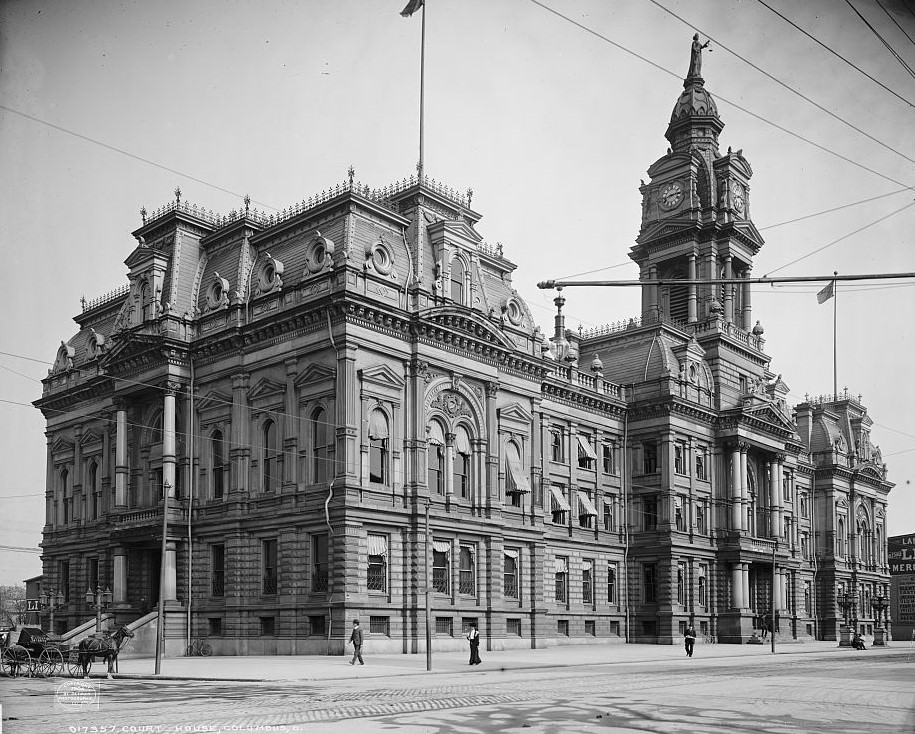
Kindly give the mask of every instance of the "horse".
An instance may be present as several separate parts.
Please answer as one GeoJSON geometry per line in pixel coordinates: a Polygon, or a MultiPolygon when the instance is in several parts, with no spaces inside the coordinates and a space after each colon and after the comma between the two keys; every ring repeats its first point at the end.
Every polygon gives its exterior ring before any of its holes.
{"type": "Polygon", "coordinates": [[[89,665],[94,658],[101,658],[107,662],[108,668],[107,678],[111,680],[114,666],[124,639],[134,638],[134,633],[125,625],[121,625],[112,635],[106,635],[102,638],[90,637],[81,640],[78,646],[78,652],[79,662],[83,671],[83,678],[87,678],[89,665]]]}

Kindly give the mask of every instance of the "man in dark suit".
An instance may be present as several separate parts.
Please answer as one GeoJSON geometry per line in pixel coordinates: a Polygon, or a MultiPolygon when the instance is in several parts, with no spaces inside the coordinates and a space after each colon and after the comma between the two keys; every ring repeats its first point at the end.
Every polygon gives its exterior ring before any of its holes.
{"type": "Polygon", "coordinates": [[[355,662],[358,658],[360,665],[365,665],[361,654],[361,650],[363,642],[363,633],[357,619],[353,621],[353,628],[349,642],[353,644],[354,648],[353,658],[349,661],[352,666],[355,662]]]}
{"type": "Polygon", "coordinates": [[[467,637],[470,643],[470,665],[480,664],[481,660],[479,654],[479,633],[475,624],[470,624],[469,631],[467,637]]]}

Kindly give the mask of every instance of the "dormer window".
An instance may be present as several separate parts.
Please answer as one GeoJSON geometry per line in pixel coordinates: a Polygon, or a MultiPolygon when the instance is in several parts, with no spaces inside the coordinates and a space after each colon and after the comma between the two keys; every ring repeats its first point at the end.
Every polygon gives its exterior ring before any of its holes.
{"type": "Polygon", "coordinates": [[[207,307],[212,310],[220,308],[228,305],[228,296],[229,284],[227,279],[223,278],[216,272],[207,291],[207,307]]]}
{"type": "Polygon", "coordinates": [[[261,294],[269,293],[282,288],[283,282],[281,276],[284,271],[284,266],[282,262],[272,257],[269,253],[265,253],[265,257],[259,268],[257,276],[257,281],[258,289],[261,294]]]}
{"type": "Polygon", "coordinates": [[[458,258],[454,258],[451,263],[450,272],[450,292],[451,300],[459,304],[464,304],[464,282],[465,270],[463,262],[458,258]]]}

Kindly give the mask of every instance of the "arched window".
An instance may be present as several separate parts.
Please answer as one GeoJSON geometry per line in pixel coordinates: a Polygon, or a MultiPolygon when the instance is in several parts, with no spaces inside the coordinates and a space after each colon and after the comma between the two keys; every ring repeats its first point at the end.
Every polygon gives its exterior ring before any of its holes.
{"type": "Polygon", "coordinates": [[[470,436],[464,427],[458,426],[455,433],[454,447],[455,451],[453,470],[453,485],[454,493],[462,498],[469,498],[471,493],[471,449],[470,436]]]}
{"type": "Polygon", "coordinates": [[[263,479],[262,488],[264,492],[271,492],[278,488],[280,478],[278,468],[279,464],[278,460],[279,456],[277,438],[277,429],[274,421],[268,419],[263,426],[263,479]]]}
{"type": "Polygon", "coordinates": [[[429,425],[427,468],[427,480],[430,493],[444,494],[445,455],[444,450],[445,444],[444,429],[438,421],[432,420],[429,425]]]}
{"type": "Polygon", "coordinates": [[[836,541],[836,554],[840,556],[845,556],[845,547],[846,537],[845,522],[843,518],[839,518],[837,522],[836,541]]]}
{"type": "Polygon", "coordinates": [[[389,454],[388,449],[389,435],[388,420],[383,411],[376,409],[370,414],[368,435],[369,439],[369,479],[371,483],[388,484],[388,468],[389,454]]]}
{"type": "Polygon", "coordinates": [[[148,320],[152,317],[152,300],[150,296],[150,289],[148,283],[144,281],[141,287],[140,295],[142,318],[144,322],[148,320]]]}
{"type": "Polygon", "coordinates": [[[99,498],[98,475],[98,465],[94,460],[90,462],[88,469],[88,490],[90,494],[90,498],[89,505],[91,513],[91,519],[97,519],[99,516],[99,498]]]}
{"type": "Polygon", "coordinates": [[[312,454],[313,460],[312,472],[315,483],[324,483],[333,473],[331,449],[333,436],[327,417],[327,411],[322,408],[317,408],[312,415],[311,423],[312,437],[312,454]]]}
{"type": "Polygon", "coordinates": [[[69,481],[69,472],[67,468],[63,468],[60,473],[59,478],[61,502],[61,516],[62,524],[66,525],[71,521],[70,512],[69,481]]]}
{"type": "Polygon", "coordinates": [[[460,258],[454,258],[451,263],[450,272],[450,288],[451,298],[455,303],[464,304],[464,284],[465,270],[463,262],[460,258]]]}
{"type": "Polygon", "coordinates": [[[211,485],[213,498],[218,499],[224,497],[225,487],[226,472],[225,459],[225,449],[223,435],[220,430],[215,430],[211,437],[211,449],[212,465],[211,472],[212,480],[211,485]]]}

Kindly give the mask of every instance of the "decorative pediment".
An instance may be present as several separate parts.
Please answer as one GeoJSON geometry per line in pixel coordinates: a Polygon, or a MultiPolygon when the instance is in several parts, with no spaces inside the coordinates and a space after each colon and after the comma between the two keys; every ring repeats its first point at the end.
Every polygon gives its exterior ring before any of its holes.
{"type": "Polygon", "coordinates": [[[637,238],[637,241],[640,245],[653,240],[671,237],[682,232],[692,231],[696,229],[696,223],[688,219],[682,219],[678,220],[674,220],[654,221],[646,225],[637,238]]]}
{"type": "Polygon", "coordinates": [[[74,442],[68,440],[59,435],[52,443],[50,448],[52,455],[72,454],[74,450],[74,442]]]}
{"type": "Polygon", "coordinates": [[[877,481],[881,481],[885,478],[883,472],[871,463],[867,463],[858,470],[858,474],[863,478],[869,478],[877,481]]]}
{"type": "Polygon", "coordinates": [[[420,320],[448,330],[469,335],[471,338],[494,345],[508,351],[516,351],[516,344],[504,334],[484,317],[476,312],[447,306],[433,308],[419,314],[420,320]]]}
{"type": "Polygon", "coordinates": [[[499,423],[505,423],[510,422],[524,425],[528,429],[532,423],[533,415],[522,404],[515,402],[498,409],[499,423]]]}
{"type": "Polygon", "coordinates": [[[248,397],[250,401],[262,401],[277,397],[282,398],[285,392],[285,384],[268,378],[262,378],[249,390],[248,397]]]}
{"type": "Polygon", "coordinates": [[[846,498],[844,497],[840,497],[836,502],[836,506],[839,508],[847,508],[848,506],[848,502],[846,498]]]}
{"type": "Polygon", "coordinates": [[[89,446],[95,443],[100,443],[102,440],[102,436],[98,433],[93,430],[86,431],[81,437],[80,440],[81,447],[89,446]]]}
{"type": "Polygon", "coordinates": [[[304,370],[294,379],[294,386],[297,388],[307,387],[318,383],[335,380],[336,370],[332,367],[313,362],[308,364],[304,370]]]}
{"type": "Polygon", "coordinates": [[[386,364],[381,364],[372,367],[359,370],[359,375],[362,381],[385,387],[393,387],[399,390],[403,388],[405,384],[405,380],[403,376],[399,374],[386,364]]]}
{"type": "Polygon", "coordinates": [[[748,402],[756,402],[752,397],[744,400],[745,407],[742,413],[744,418],[752,418],[774,426],[782,430],[790,431],[793,435],[796,429],[792,421],[783,413],[771,404],[767,402],[757,407],[752,405],[748,406],[748,402]]]}
{"type": "Polygon", "coordinates": [[[220,410],[229,411],[232,403],[232,397],[224,393],[215,390],[211,390],[196,400],[196,408],[199,412],[203,412],[220,410]]]}

